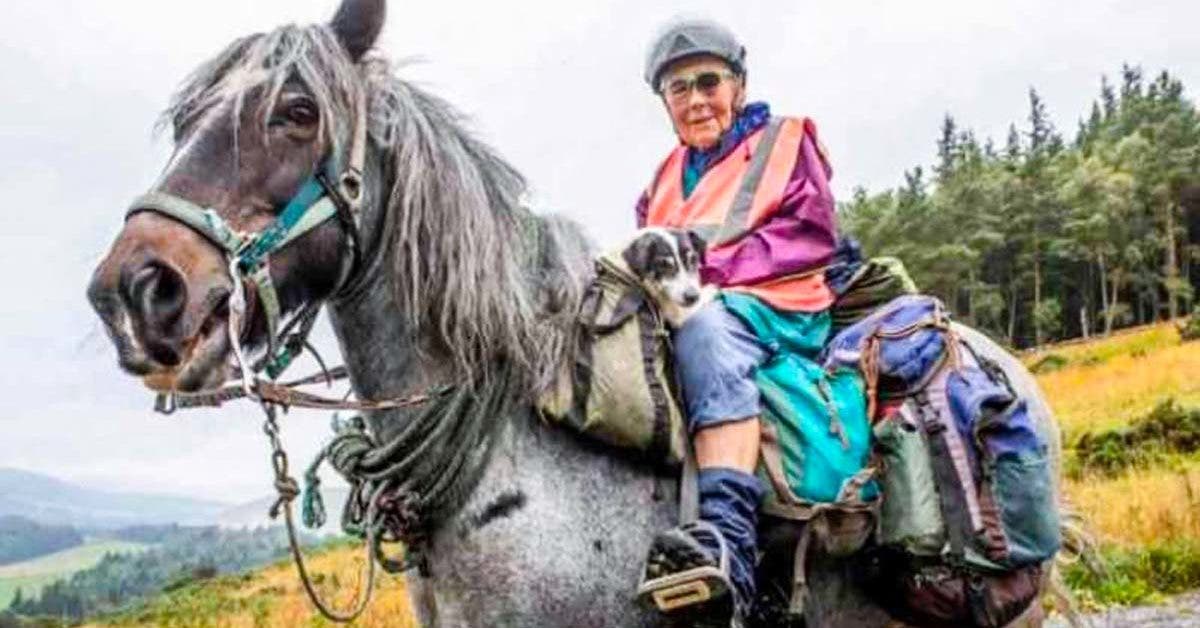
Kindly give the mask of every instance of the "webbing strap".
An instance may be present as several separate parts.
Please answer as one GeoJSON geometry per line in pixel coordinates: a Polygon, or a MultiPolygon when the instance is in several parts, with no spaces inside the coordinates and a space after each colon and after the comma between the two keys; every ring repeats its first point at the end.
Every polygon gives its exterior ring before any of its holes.
{"type": "Polygon", "coordinates": [[[127,212],[126,219],[136,213],[150,211],[170,217],[186,225],[229,254],[234,254],[244,243],[245,237],[231,230],[228,226],[213,210],[204,208],[184,198],[161,192],[150,192],[136,198],[127,212]]]}
{"type": "Polygon", "coordinates": [[[746,224],[757,192],[771,155],[784,123],[784,118],[777,117],[770,120],[753,154],[750,165],[742,180],[738,191],[720,229],[710,243],[710,247],[737,240],[750,230],[750,226],[746,224]]]}
{"type": "Polygon", "coordinates": [[[922,391],[916,395],[915,410],[919,416],[919,420],[925,431],[931,454],[930,459],[938,494],[940,507],[946,526],[951,556],[958,561],[962,562],[974,531],[969,505],[972,500],[962,478],[956,470],[952,428],[941,422],[922,391]]]}
{"type": "Polygon", "coordinates": [[[280,249],[332,217],[336,216],[338,211],[336,205],[332,199],[326,196],[320,199],[308,209],[280,241],[276,244],[275,248],[280,249]]]}
{"type": "Polygon", "coordinates": [[[266,318],[268,329],[268,338],[270,354],[275,355],[279,321],[281,317],[281,307],[276,289],[271,277],[269,267],[264,258],[264,262],[257,266],[251,273],[249,277],[256,289],[259,301],[266,318]]]}
{"type": "Polygon", "coordinates": [[[337,206],[325,193],[324,188],[315,177],[308,180],[292,199],[273,225],[259,235],[238,233],[232,230],[224,220],[213,211],[181,197],[162,192],[151,192],[137,197],[128,209],[127,216],[144,211],[150,211],[164,215],[183,223],[229,254],[238,254],[247,242],[253,242],[248,249],[240,254],[240,262],[243,268],[253,268],[272,251],[283,247],[337,214],[337,206]]]}
{"type": "Polygon", "coordinates": [[[667,334],[664,325],[657,312],[649,307],[642,307],[637,312],[644,378],[646,382],[654,413],[650,442],[647,450],[650,455],[657,459],[665,459],[670,457],[671,392],[660,376],[659,356],[666,350],[663,344],[667,334]]]}
{"type": "Polygon", "coordinates": [[[685,453],[681,476],[679,504],[679,524],[685,524],[699,520],[698,469],[694,448],[691,442],[687,442],[684,447],[685,453]]]}
{"type": "MultiPolygon", "coordinates": [[[[250,269],[255,267],[273,251],[281,246],[289,236],[298,232],[297,226],[310,208],[325,195],[324,188],[314,175],[304,182],[274,222],[253,240],[248,249],[241,255],[240,262],[243,268],[250,269]]],[[[313,226],[319,223],[309,223],[313,226]]]]}
{"type": "Polygon", "coordinates": [[[794,617],[803,617],[809,590],[807,582],[807,567],[808,551],[814,531],[813,525],[809,522],[804,522],[802,526],[802,531],[798,540],[793,557],[793,566],[792,589],[789,601],[788,614],[794,617]]]}

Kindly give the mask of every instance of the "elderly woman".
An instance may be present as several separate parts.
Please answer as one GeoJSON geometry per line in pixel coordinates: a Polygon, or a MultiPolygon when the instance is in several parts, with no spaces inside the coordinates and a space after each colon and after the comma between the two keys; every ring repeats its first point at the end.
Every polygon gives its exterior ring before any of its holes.
{"type": "MultiPolygon", "coordinates": [[[[745,49],[725,27],[706,21],[684,21],[667,28],[650,48],[644,78],[661,99],[680,143],[668,156],[636,206],[637,225],[692,229],[709,240],[702,270],[706,282],[753,297],[816,331],[815,346],[824,344],[832,295],[822,272],[832,258],[836,244],[834,202],[829,187],[830,168],[818,142],[814,124],[805,118],[773,117],[766,102],[746,103],[745,49]]],[[[700,521],[660,533],[651,547],[642,594],[662,610],[701,618],[702,625],[727,626],[740,621],[754,597],[757,507],[765,491],[755,473],[760,447],[760,400],[753,374],[769,353],[748,327],[717,300],[688,320],[675,337],[676,359],[699,473],[700,521]],[[709,595],[668,597],[678,592],[705,590],[709,595]]]]}

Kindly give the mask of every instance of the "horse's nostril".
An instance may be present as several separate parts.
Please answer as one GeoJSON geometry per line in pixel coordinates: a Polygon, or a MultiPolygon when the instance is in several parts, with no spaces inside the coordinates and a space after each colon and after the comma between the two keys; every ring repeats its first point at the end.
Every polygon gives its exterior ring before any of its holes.
{"type": "Polygon", "coordinates": [[[151,260],[133,272],[126,286],[126,297],[132,309],[140,315],[146,325],[162,333],[180,318],[186,306],[186,285],[182,276],[171,267],[151,260]]]}
{"type": "Polygon", "coordinates": [[[122,273],[120,280],[120,294],[126,303],[136,331],[148,357],[161,366],[171,368],[179,365],[183,358],[183,343],[179,326],[187,305],[187,288],[184,277],[172,267],[156,259],[147,259],[139,263],[130,264],[122,273]]]}

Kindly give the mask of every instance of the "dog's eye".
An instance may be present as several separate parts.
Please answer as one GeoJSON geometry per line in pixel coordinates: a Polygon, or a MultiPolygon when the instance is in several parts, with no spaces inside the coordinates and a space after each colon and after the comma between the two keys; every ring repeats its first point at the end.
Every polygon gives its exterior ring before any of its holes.
{"type": "Polygon", "coordinates": [[[675,265],[673,261],[668,259],[660,259],[655,262],[655,271],[661,274],[669,274],[675,271],[675,265]]]}

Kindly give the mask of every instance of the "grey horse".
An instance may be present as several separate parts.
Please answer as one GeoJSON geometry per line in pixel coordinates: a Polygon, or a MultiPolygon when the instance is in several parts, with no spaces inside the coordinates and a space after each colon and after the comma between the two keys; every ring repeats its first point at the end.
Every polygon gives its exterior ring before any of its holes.
{"type": "MultiPolygon", "coordinates": [[[[593,249],[577,226],[559,217],[531,215],[520,206],[525,183],[512,167],[465,130],[460,116],[446,102],[398,78],[389,63],[370,52],[384,21],[384,0],[344,0],[330,24],[283,27],[237,40],[187,79],[164,117],[177,147],[154,189],[211,209],[237,231],[260,232],[292,194],[323,162],[343,160],[361,110],[367,126],[363,203],[358,227],[331,219],[270,256],[270,271],[285,316],[312,304],[326,304],[358,398],[384,399],[451,383],[479,386],[478,397],[507,394],[502,412],[471,433],[469,463],[447,480],[460,487],[461,497],[432,522],[424,541],[425,570],[407,574],[413,605],[423,626],[599,627],[656,625],[656,616],[635,604],[633,594],[651,537],[675,521],[677,484],[674,474],[537,419],[529,401],[550,382],[568,353],[571,320],[590,272],[593,249]],[[357,229],[362,255],[348,280],[345,275],[349,229],[357,229]],[[503,387],[490,375],[500,363],[511,376],[503,387]]],[[[156,390],[192,392],[214,390],[231,376],[230,297],[235,287],[221,250],[179,220],[134,207],[89,286],[88,295],[117,350],[120,367],[156,390]]],[[[811,557],[808,626],[883,626],[890,621],[855,584],[849,563],[811,557]]],[[[981,353],[999,362],[1028,399],[1059,459],[1057,428],[1031,376],[1016,360],[982,335],[961,328],[981,353]]],[[[250,351],[267,346],[269,330],[260,304],[252,299],[237,337],[250,351]]],[[[367,412],[368,424],[384,442],[412,426],[414,411],[367,412]]],[[[425,453],[421,473],[445,471],[437,448],[425,453]]],[[[787,587],[789,573],[766,573],[765,587],[787,587]]]]}

